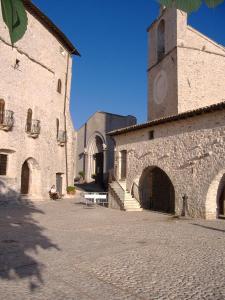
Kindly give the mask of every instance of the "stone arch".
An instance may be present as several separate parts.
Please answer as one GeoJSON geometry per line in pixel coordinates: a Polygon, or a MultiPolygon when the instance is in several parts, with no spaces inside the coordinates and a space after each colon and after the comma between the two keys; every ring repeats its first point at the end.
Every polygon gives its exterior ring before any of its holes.
{"type": "MultiPolygon", "coordinates": [[[[140,203],[143,208],[157,211],[161,211],[166,213],[170,213],[175,214],[175,191],[174,186],[170,178],[164,170],[157,166],[150,166],[145,168],[142,173],[140,177],[138,187],[139,199],[140,203]]],[[[135,188],[134,191],[135,194],[135,188]]]]}
{"type": "Polygon", "coordinates": [[[21,194],[23,194],[31,196],[37,196],[41,195],[41,179],[40,168],[38,163],[34,158],[30,157],[31,158],[26,159],[22,165],[21,170],[21,194]]]}
{"type": "Polygon", "coordinates": [[[223,169],[215,176],[209,185],[209,186],[206,197],[205,210],[205,217],[208,219],[215,219],[219,217],[219,215],[225,214],[225,169],[223,169]]]}
{"type": "Polygon", "coordinates": [[[105,138],[103,136],[100,132],[95,132],[90,138],[88,142],[87,149],[87,154],[88,156],[86,174],[86,182],[90,182],[94,181],[93,175],[95,174],[97,176],[96,180],[100,182],[98,183],[103,183],[104,169],[104,155],[105,155],[104,151],[106,146],[105,142],[105,138]]]}
{"type": "Polygon", "coordinates": [[[165,54],[165,21],[162,19],[159,24],[157,30],[157,54],[158,60],[162,59],[165,54]]]}

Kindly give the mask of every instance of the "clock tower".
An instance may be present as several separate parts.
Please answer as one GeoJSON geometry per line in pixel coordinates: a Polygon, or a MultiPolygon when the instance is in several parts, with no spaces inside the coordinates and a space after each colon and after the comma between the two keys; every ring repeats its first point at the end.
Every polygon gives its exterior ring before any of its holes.
{"type": "Polygon", "coordinates": [[[178,69],[177,46],[181,43],[184,36],[187,25],[187,14],[174,8],[166,8],[160,7],[160,14],[158,18],[148,29],[149,50],[148,73],[148,120],[151,120],[176,114],[178,113],[178,69]]]}

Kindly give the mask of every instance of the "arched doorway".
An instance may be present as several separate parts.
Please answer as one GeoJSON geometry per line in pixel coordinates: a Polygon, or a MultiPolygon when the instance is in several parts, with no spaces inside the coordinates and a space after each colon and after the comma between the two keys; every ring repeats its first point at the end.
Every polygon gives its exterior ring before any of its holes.
{"type": "Polygon", "coordinates": [[[25,161],[22,166],[21,179],[21,194],[27,195],[28,193],[29,195],[30,176],[30,171],[29,166],[27,161],[25,161]]]}
{"type": "Polygon", "coordinates": [[[140,179],[139,186],[139,196],[141,205],[144,209],[148,209],[168,213],[175,213],[175,192],[174,187],[170,179],[166,173],[161,169],[157,167],[149,167],[144,170],[140,179]]]}
{"type": "Polygon", "coordinates": [[[208,190],[206,198],[205,213],[205,217],[208,219],[213,219],[221,217],[224,218],[225,216],[225,171],[223,170],[217,174],[211,183],[208,190]]]}
{"type": "Polygon", "coordinates": [[[37,196],[41,195],[41,185],[40,170],[39,166],[37,162],[34,158],[28,158],[23,164],[21,170],[21,193],[22,195],[37,196]]]}
{"type": "Polygon", "coordinates": [[[87,175],[87,182],[91,182],[95,180],[95,182],[101,185],[104,183],[104,154],[105,146],[103,138],[99,135],[95,134],[90,140],[88,144],[88,154],[87,175]]]}

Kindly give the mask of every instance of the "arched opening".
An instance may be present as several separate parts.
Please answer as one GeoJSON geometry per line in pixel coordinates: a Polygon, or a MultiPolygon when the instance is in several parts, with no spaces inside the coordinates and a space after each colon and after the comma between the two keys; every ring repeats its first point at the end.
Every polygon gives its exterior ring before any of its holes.
{"type": "Polygon", "coordinates": [[[88,154],[87,175],[87,182],[91,182],[95,181],[97,183],[101,185],[104,183],[104,143],[103,139],[100,135],[96,134],[91,139],[88,144],[88,154]]]}
{"type": "Polygon", "coordinates": [[[174,187],[170,179],[166,173],[161,169],[157,167],[149,167],[144,170],[140,179],[139,186],[139,197],[141,205],[144,209],[148,209],[168,213],[175,213],[175,192],[174,187]]]}
{"type": "Polygon", "coordinates": [[[27,161],[25,161],[22,166],[21,179],[21,194],[25,195],[29,194],[30,178],[30,171],[29,166],[27,161]]]}
{"type": "Polygon", "coordinates": [[[0,99],[0,124],[3,124],[4,120],[5,108],[5,101],[2,99],[0,99]]]}
{"type": "Polygon", "coordinates": [[[221,217],[224,218],[225,216],[225,172],[221,171],[214,179],[211,183],[208,190],[206,198],[206,209],[205,217],[208,219],[213,219],[221,217]]]}
{"type": "Polygon", "coordinates": [[[162,59],[164,57],[165,53],[165,21],[163,20],[161,20],[158,26],[157,31],[157,54],[158,60],[162,59]]]}
{"type": "Polygon", "coordinates": [[[34,158],[29,158],[23,163],[21,171],[21,194],[25,195],[36,196],[40,195],[41,193],[41,185],[40,170],[39,166],[37,162],[34,158]]]}
{"type": "Polygon", "coordinates": [[[62,83],[61,79],[58,79],[57,90],[57,92],[61,94],[62,87],[62,83]]]}
{"type": "Polygon", "coordinates": [[[27,112],[26,128],[26,132],[29,132],[27,133],[31,132],[32,124],[32,109],[29,108],[27,112]]]}

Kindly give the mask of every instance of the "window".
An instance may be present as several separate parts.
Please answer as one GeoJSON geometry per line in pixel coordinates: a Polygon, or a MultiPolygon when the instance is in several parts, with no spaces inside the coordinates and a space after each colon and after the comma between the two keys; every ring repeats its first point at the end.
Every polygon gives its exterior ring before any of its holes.
{"type": "Polygon", "coordinates": [[[57,117],[56,122],[56,137],[58,140],[59,130],[59,120],[57,117]]]}
{"type": "Polygon", "coordinates": [[[164,57],[165,53],[165,21],[163,20],[161,20],[158,26],[157,33],[157,54],[158,60],[162,59],[164,57]]]}
{"type": "Polygon", "coordinates": [[[154,130],[150,130],[152,131],[149,131],[149,140],[153,140],[154,138],[154,130]]]}
{"type": "Polygon", "coordinates": [[[32,122],[32,109],[29,108],[27,112],[26,128],[27,133],[28,132],[31,132],[32,122]]]}
{"type": "Polygon", "coordinates": [[[0,154],[0,175],[6,175],[7,171],[7,155],[5,154],[0,154]]]}
{"type": "Polygon", "coordinates": [[[5,108],[5,101],[2,99],[0,99],[0,124],[3,124],[4,120],[5,108]]]}
{"type": "Polygon", "coordinates": [[[62,83],[61,79],[58,79],[57,92],[61,94],[62,87],[62,83]]]}

